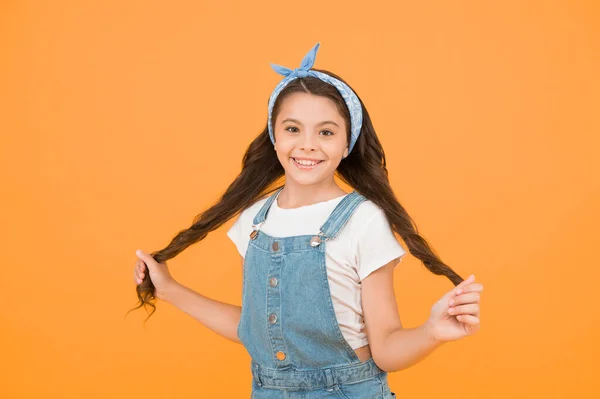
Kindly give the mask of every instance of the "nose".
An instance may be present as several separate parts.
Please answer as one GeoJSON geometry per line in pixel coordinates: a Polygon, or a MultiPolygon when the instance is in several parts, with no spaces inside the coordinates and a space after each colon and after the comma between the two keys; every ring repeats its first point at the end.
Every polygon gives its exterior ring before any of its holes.
{"type": "Polygon", "coordinates": [[[302,137],[300,144],[301,144],[300,148],[307,151],[313,150],[317,148],[317,139],[313,133],[309,131],[305,131],[302,137]]]}

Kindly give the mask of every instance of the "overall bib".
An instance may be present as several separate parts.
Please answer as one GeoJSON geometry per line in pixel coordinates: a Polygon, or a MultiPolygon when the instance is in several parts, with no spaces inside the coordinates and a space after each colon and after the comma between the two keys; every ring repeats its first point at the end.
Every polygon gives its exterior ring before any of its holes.
{"type": "Polygon", "coordinates": [[[260,231],[260,225],[265,222],[270,207],[281,188],[270,196],[253,220],[254,231],[250,235],[249,243],[245,257],[243,279],[242,310],[237,334],[251,357],[252,385],[251,399],[315,399],[320,398],[355,399],[389,399],[397,397],[390,390],[387,379],[387,373],[379,368],[372,359],[362,362],[342,335],[333,306],[327,277],[325,251],[326,241],[334,239],[358,206],[366,198],[354,191],[345,196],[331,213],[318,234],[287,237],[272,237],[260,231]]]}

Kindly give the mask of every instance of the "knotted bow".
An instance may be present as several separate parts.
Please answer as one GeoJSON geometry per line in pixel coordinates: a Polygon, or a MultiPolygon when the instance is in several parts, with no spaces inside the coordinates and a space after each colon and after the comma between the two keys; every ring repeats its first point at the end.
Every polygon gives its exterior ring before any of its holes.
{"type": "Polygon", "coordinates": [[[304,77],[309,76],[308,72],[313,66],[316,58],[316,54],[320,46],[320,43],[317,43],[304,57],[299,68],[292,69],[279,65],[271,63],[271,67],[278,73],[283,76],[287,77],[291,75],[296,75],[299,77],[304,77]]]}

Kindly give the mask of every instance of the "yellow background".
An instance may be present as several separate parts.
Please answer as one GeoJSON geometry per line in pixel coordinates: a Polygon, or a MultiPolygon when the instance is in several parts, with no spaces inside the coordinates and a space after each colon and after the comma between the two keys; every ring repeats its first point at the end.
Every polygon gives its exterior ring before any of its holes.
{"type": "MultiPolygon", "coordinates": [[[[133,268],[137,247],[149,252],[165,247],[173,235],[214,202],[240,170],[242,153],[266,123],[268,96],[281,77],[268,66],[271,62],[294,68],[316,41],[321,43],[315,66],[333,71],[348,80],[366,104],[386,152],[392,185],[400,200],[442,259],[465,278],[472,272],[483,285],[481,331],[473,337],[444,345],[416,367],[390,374],[390,386],[399,397],[524,398],[599,398],[598,362],[600,351],[598,232],[600,193],[599,160],[600,12],[596,1],[335,2],[151,1],[3,1],[0,5],[0,132],[1,224],[0,396],[4,398],[172,398],[249,397],[251,377],[246,349],[222,338],[172,306],[162,302],[144,329],[142,309],[123,317],[136,301],[133,268]]],[[[176,279],[205,295],[226,302],[241,304],[241,270],[237,251],[225,234],[230,222],[168,263],[176,279]]],[[[402,322],[409,327],[425,322],[432,304],[453,286],[447,279],[433,275],[409,254],[394,276],[402,322]]]]}

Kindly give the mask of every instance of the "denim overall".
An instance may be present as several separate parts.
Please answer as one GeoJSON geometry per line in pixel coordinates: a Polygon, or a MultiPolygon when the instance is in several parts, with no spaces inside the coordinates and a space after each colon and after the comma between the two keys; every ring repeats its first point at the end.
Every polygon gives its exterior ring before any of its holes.
{"type": "Polygon", "coordinates": [[[272,237],[260,231],[260,226],[265,222],[268,210],[282,188],[279,188],[265,203],[254,219],[244,264],[243,286],[241,319],[236,332],[251,357],[252,385],[251,399],[287,398],[292,399],[334,398],[343,399],[388,399],[397,397],[390,390],[387,379],[387,373],[379,368],[372,359],[361,362],[342,334],[333,308],[327,276],[325,252],[326,241],[334,239],[358,206],[366,198],[354,191],[345,196],[330,214],[318,235],[304,235],[288,237],[272,237]]]}

